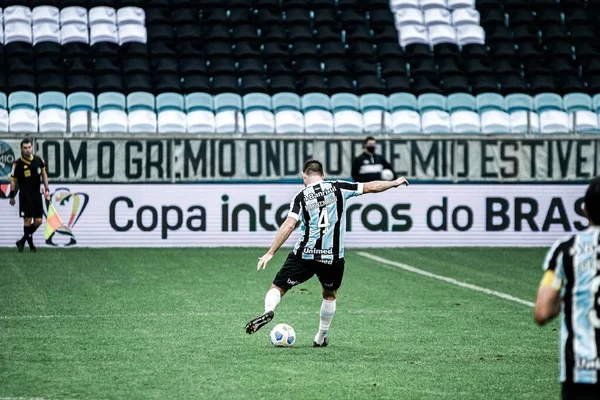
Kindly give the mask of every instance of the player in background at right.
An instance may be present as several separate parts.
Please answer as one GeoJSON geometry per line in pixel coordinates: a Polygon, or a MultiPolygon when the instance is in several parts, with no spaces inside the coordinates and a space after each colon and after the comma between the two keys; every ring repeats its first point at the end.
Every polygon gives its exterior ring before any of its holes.
{"type": "Polygon", "coordinates": [[[600,399],[600,259],[600,177],[596,177],[590,184],[585,195],[584,208],[590,224],[588,229],[573,236],[558,240],[549,251],[544,262],[545,273],[539,288],[535,308],[535,320],[541,326],[560,314],[560,381],[562,385],[562,399],[579,399],[583,400],[600,399]]]}

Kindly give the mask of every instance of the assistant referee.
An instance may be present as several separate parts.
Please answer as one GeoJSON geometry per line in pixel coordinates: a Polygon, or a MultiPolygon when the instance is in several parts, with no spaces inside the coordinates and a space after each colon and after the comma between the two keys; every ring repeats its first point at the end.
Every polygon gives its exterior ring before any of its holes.
{"type": "Polygon", "coordinates": [[[31,251],[35,252],[36,248],[33,242],[33,234],[42,223],[43,217],[43,199],[40,190],[40,180],[42,180],[44,185],[44,196],[49,202],[50,198],[48,179],[45,168],[45,162],[41,157],[33,155],[32,141],[28,139],[21,140],[21,157],[13,163],[12,171],[10,177],[11,181],[10,204],[14,207],[16,194],[20,191],[19,196],[19,210],[24,222],[24,234],[22,238],[15,243],[19,252],[23,252],[26,241],[29,246],[31,251]]]}

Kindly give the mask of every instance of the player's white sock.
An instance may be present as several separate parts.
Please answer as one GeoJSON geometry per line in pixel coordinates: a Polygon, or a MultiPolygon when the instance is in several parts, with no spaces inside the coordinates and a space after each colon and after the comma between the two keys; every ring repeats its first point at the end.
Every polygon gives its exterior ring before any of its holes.
{"type": "Polygon", "coordinates": [[[336,310],[336,300],[329,300],[323,299],[320,311],[320,321],[319,330],[315,337],[314,341],[318,344],[322,344],[324,339],[327,334],[332,320],[335,314],[336,310]]]}
{"type": "Polygon", "coordinates": [[[265,297],[265,313],[269,311],[274,311],[277,306],[280,302],[281,298],[281,294],[279,290],[275,288],[271,288],[267,293],[265,297]]]}

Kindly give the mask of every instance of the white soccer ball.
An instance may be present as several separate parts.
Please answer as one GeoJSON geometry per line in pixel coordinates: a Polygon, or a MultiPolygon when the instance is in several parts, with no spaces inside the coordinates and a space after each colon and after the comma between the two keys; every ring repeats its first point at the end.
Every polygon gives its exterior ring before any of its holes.
{"type": "Polygon", "coordinates": [[[290,325],[286,324],[278,324],[271,330],[270,335],[270,339],[272,344],[277,347],[290,347],[294,344],[296,339],[296,335],[294,329],[290,325]]]}
{"type": "Polygon", "coordinates": [[[389,169],[383,169],[381,173],[381,179],[386,181],[390,181],[394,179],[394,173],[389,169]]]}

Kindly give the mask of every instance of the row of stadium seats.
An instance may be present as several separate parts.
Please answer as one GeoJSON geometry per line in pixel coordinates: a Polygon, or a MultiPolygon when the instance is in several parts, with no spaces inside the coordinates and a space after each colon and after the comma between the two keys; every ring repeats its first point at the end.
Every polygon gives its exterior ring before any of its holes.
{"type": "Polygon", "coordinates": [[[0,93],[0,131],[31,132],[97,131],[104,132],[125,132],[200,133],[231,133],[236,132],[259,133],[372,133],[383,132],[406,133],[524,133],[529,131],[542,133],[597,132],[599,128],[600,94],[593,97],[578,92],[562,97],[552,93],[541,94],[533,98],[524,94],[513,94],[505,98],[498,94],[490,93],[477,96],[461,93],[446,96],[427,94],[417,97],[408,93],[400,93],[387,97],[377,94],[371,94],[360,97],[350,94],[337,94],[331,97],[319,93],[309,94],[301,97],[293,93],[280,93],[272,97],[258,92],[244,96],[228,93],[214,96],[204,93],[196,93],[185,96],[174,93],[165,93],[155,97],[151,93],[139,92],[126,95],[113,92],[101,93],[97,99],[90,93],[73,93],[68,96],[58,92],[46,92],[38,96],[29,92],[16,92],[7,97],[0,93]]]}

